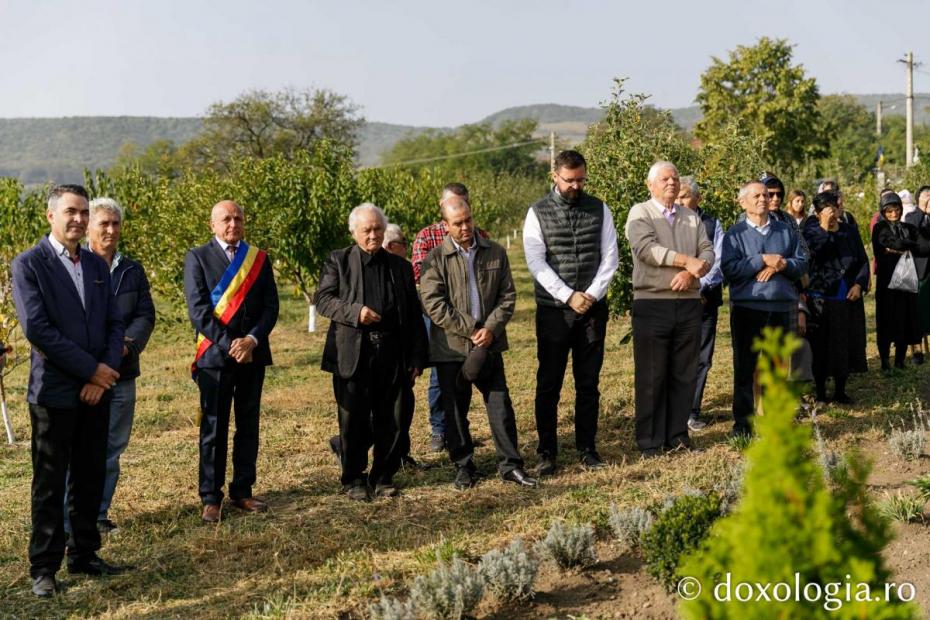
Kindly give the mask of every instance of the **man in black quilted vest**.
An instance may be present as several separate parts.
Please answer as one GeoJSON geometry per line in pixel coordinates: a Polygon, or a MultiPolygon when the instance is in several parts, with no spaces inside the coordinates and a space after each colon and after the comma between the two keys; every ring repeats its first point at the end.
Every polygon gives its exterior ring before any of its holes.
{"type": "Polygon", "coordinates": [[[612,217],[606,203],[582,191],[586,180],[586,162],[578,151],[566,150],[557,156],[552,177],[554,185],[547,195],[530,207],[525,220],[523,234],[525,257],[535,283],[537,352],[538,362],[535,413],[539,442],[537,450],[540,457],[537,475],[553,475],[557,469],[557,409],[569,353],[571,351],[575,384],[575,442],[582,464],[589,469],[605,466],[595,446],[599,405],[599,376],[603,360],[608,311],[605,294],[618,266],[617,236],[612,217]]]}

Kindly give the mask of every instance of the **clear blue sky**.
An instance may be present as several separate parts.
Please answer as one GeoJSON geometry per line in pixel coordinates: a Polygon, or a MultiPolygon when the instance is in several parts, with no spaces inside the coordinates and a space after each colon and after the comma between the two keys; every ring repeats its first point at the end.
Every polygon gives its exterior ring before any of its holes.
{"type": "MultiPolygon", "coordinates": [[[[712,58],[764,35],[787,38],[795,45],[795,58],[817,79],[823,93],[904,92],[904,69],[895,61],[911,48],[918,59],[930,60],[930,41],[925,33],[930,11],[928,0],[838,0],[597,2],[585,0],[356,1],[240,0],[0,0],[0,117],[107,115],[189,116],[202,114],[211,102],[231,99],[249,88],[325,87],[350,96],[369,120],[416,125],[449,126],[474,121],[508,106],[543,103],[595,106],[609,95],[613,76],[629,76],[629,90],[650,93],[654,104],[665,108],[692,104],[701,74],[712,58]]],[[[917,91],[930,91],[930,62],[914,77],[917,91]]]]}

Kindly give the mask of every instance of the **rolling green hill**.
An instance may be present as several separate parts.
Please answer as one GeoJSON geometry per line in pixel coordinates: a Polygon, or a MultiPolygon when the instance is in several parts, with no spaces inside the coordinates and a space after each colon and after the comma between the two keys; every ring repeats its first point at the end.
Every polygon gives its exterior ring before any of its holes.
{"type": "MultiPolygon", "coordinates": [[[[36,118],[0,119],[0,175],[17,177],[27,184],[81,181],[83,168],[104,168],[113,164],[122,145],[132,142],[143,147],[158,139],[166,139],[181,143],[191,139],[200,131],[202,124],[199,118],[119,117],[67,117],[63,118],[36,118]]],[[[539,121],[538,135],[547,135],[554,130],[562,144],[574,144],[583,139],[589,125],[603,117],[601,108],[546,104],[535,104],[504,109],[478,121],[498,124],[503,121],[533,118],[539,121]]],[[[360,165],[377,165],[380,161],[380,155],[401,139],[421,132],[428,128],[368,121],[361,130],[358,159],[360,165]]],[[[898,94],[854,95],[862,105],[872,111],[879,100],[885,101],[884,112],[887,116],[904,115],[904,98],[898,94]]],[[[668,110],[683,129],[691,129],[700,117],[700,109],[696,106],[668,110]]],[[[930,94],[917,94],[915,98],[915,119],[918,124],[930,123],[930,94]]]]}

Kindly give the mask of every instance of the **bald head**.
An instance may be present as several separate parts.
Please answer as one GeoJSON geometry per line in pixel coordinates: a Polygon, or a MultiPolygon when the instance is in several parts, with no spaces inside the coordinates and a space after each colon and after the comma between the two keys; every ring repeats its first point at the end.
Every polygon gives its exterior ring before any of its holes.
{"type": "Polygon", "coordinates": [[[470,210],[469,202],[463,197],[455,195],[448,196],[450,197],[445,198],[441,205],[441,215],[443,220],[447,220],[454,214],[464,209],[470,210]]]}
{"type": "Polygon", "coordinates": [[[215,204],[211,212],[211,228],[216,237],[228,244],[238,244],[242,239],[244,235],[244,214],[242,208],[237,204],[230,200],[224,200],[215,204]]]}

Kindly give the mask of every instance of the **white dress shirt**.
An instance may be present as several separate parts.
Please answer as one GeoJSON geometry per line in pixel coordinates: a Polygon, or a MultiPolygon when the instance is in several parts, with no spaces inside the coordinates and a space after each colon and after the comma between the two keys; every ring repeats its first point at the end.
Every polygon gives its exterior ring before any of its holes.
{"type": "MultiPolygon", "coordinates": [[[[535,280],[556,300],[567,303],[574,290],[564,282],[546,261],[546,247],[539,222],[534,210],[530,208],[525,219],[523,233],[524,253],[529,270],[535,280]]],[[[609,207],[604,203],[600,248],[601,258],[598,269],[591,283],[584,292],[599,300],[604,298],[619,263],[616,230],[609,207]]]]}
{"type": "MultiPolygon", "coordinates": [[[[48,238],[60,261],[65,268],[68,274],[72,280],[77,290],[82,306],[86,308],[82,266],[80,261],[74,263],[67,248],[61,243],[50,233],[48,238]]],[[[80,253],[80,247],[76,250],[80,253]]]]}

